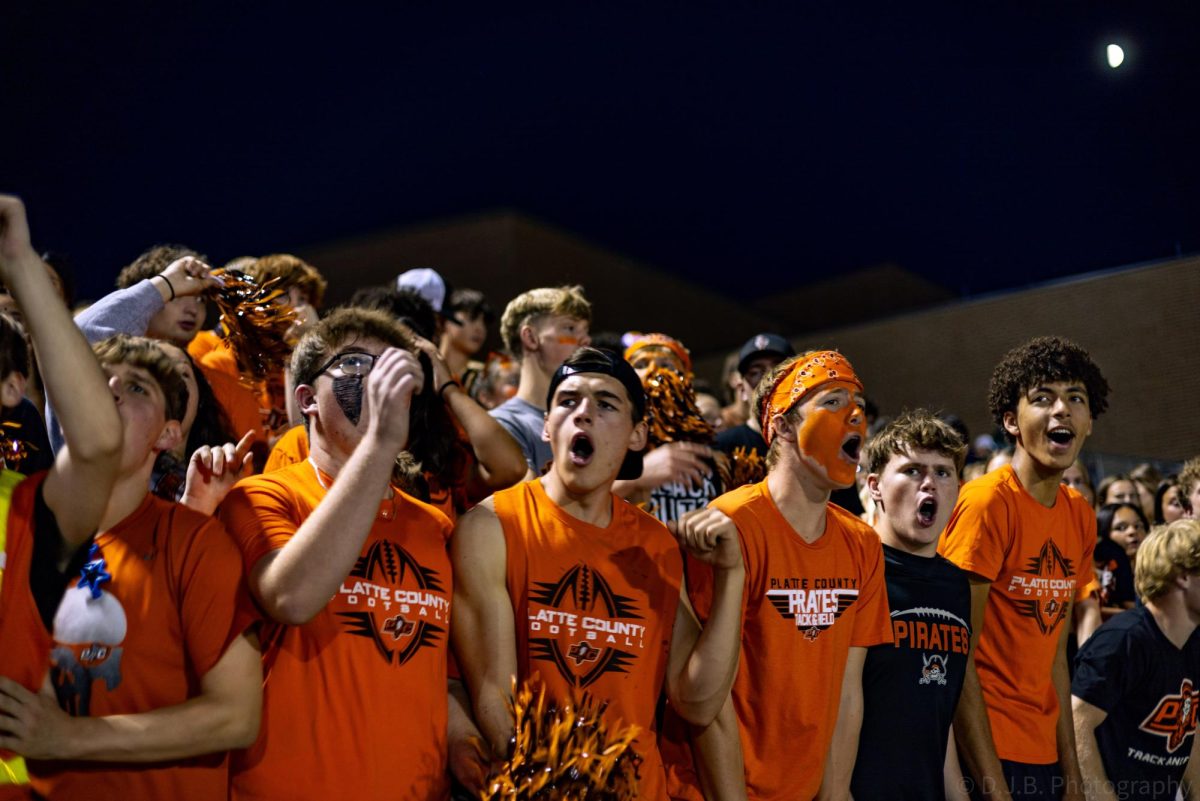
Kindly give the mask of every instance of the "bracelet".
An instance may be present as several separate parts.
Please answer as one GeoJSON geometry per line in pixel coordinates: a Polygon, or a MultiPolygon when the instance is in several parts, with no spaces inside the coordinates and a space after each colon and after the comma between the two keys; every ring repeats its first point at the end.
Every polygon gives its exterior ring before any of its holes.
{"type": "Polygon", "coordinates": [[[169,279],[165,275],[160,273],[153,277],[160,278],[166,282],[170,291],[170,297],[167,302],[170,302],[176,299],[176,294],[173,286],[169,279]]]}
{"type": "Polygon", "coordinates": [[[440,398],[444,398],[444,393],[445,389],[451,386],[458,386],[458,382],[456,380],[452,379],[447,381],[438,389],[437,394],[440,398]]]}

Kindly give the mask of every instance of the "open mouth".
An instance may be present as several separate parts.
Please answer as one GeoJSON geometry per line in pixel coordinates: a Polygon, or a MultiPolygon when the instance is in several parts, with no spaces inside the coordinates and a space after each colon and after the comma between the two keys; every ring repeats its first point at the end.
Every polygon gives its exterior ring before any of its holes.
{"type": "Polygon", "coordinates": [[[185,331],[191,331],[196,328],[196,322],[189,320],[182,320],[178,322],[178,326],[185,331]]]}
{"type": "Polygon", "coordinates": [[[1065,427],[1054,427],[1048,433],[1048,438],[1054,443],[1061,446],[1066,446],[1070,444],[1075,437],[1074,432],[1065,427]]]}
{"type": "Polygon", "coordinates": [[[571,441],[569,452],[572,463],[581,466],[585,465],[589,463],[594,453],[594,446],[587,434],[581,432],[574,435],[571,441]]]}
{"type": "Polygon", "coordinates": [[[933,525],[937,516],[938,504],[937,500],[932,498],[926,498],[919,503],[917,511],[917,520],[918,524],[924,527],[929,527],[933,525]]]}
{"type": "Polygon", "coordinates": [[[853,434],[842,444],[842,451],[849,460],[857,464],[859,457],[859,453],[862,446],[862,437],[857,434],[853,434]]]}

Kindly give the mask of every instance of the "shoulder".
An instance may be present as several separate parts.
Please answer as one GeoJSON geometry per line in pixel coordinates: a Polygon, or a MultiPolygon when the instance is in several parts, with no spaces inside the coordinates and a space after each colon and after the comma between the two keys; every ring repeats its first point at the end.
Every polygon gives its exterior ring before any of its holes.
{"type": "Polygon", "coordinates": [[[1015,476],[1007,466],[993,471],[968,482],[961,487],[957,504],[958,507],[974,507],[985,508],[1010,505],[1017,496],[1018,487],[1014,486],[1015,476]]]}
{"type": "Polygon", "coordinates": [[[750,511],[764,500],[761,483],[743,485],[719,496],[711,502],[712,506],[732,517],[737,513],[743,511],[750,511]]]}
{"type": "Polygon", "coordinates": [[[397,490],[397,505],[404,507],[397,511],[403,515],[407,525],[425,525],[438,531],[444,539],[448,539],[453,528],[453,523],[443,510],[431,504],[397,490]]]}
{"type": "Polygon", "coordinates": [[[1146,624],[1145,617],[1148,613],[1142,608],[1125,611],[1116,615],[1104,623],[1080,648],[1080,657],[1084,658],[1098,654],[1111,653],[1124,651],[1129,643],[1141,640],[1153,634],[1146,624]]]}

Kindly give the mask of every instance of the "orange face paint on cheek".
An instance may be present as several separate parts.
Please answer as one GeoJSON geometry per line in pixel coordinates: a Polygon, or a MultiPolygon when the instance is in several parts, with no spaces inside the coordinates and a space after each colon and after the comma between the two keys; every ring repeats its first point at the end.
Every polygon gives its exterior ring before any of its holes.
{"type": "Polygon", "coordinates": [[[858,466],[842,458],[842,445],[847,435],[854,432],[865,438],[865,421],[861,421],[855,426],[849,422],[858,410],[853,407],[835,412],[814,408],[806,415],[798,435],[798,443],[801,454],[824,469],[825,473],[832,482],[844,486],[853,485],[858,466]]]}
{"type": "Polygon", "coordinates": [[[579,345],[579,338],[572,336],[561,336],[557,338],[558,344],[563,345],[579,345]]]}

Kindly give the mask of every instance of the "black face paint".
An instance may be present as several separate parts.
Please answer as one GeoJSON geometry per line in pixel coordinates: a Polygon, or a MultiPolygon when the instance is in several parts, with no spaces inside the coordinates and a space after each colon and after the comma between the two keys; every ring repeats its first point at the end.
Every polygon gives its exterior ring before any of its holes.
{"type": "Polygon", "coordinates": [[[333,392],[335,399],[347,418],[353,425],[357,425],[361,416],[363,391],[363,376],[341,376],[333,379],[333,392]]]}

